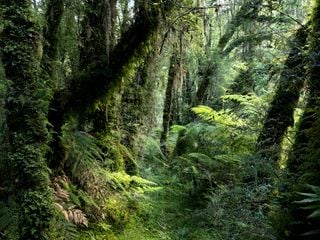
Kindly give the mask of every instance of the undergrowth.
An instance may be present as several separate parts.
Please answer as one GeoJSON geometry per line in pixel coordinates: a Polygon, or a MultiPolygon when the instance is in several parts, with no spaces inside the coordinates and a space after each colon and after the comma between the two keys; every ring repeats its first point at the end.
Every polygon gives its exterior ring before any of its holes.
{"type": "MultiPolygon", "coordinates": [[[[205,106],[199,106],[192,109],[200,119],[190,124],[172,126],[168,139],[168,155],[162,154],[157,138],[146,137],[139,153],[135,156],[131,150],[110,139],[97,138],[84,131],[79,131],[76,123],[71,122],[64,127],[64,135],[62,141],[68,152],[66,159],[66,175],[56,176],[52,179],[52,187],[54,191],[56,211],[55,226],[48,239],[137,240],[145,239],[150,240],[216,240],[234,239],[241,240],[266,240],[276,239],[273,233],[268,215],[272,208],[271,201],[273,194],[272,180],[274,176],[273,167],[254,154],[254,148],[260,124],[256,117],[261,109],[256,97],[242,98],[234,95],[229,97],[229,101],[240,101],[236,111],[225,109],[217,111],[205,106]],[[137,167],[141,175],[129,174],[124,166],[115,166],[117,161],[124,163],[124,158],[130,158],[132,162],[138,162],[137,167]],[[65,230],[57,232],[57,228],[65,230]]],[[[9,212],[15,207],[0,206],[2,212],[12,216],[10,225],[1,223],[0,232],[14,238],[16,213],[9,212]]]]}
{"type": "MultiPolygon", "coordinates": [[[[149,239],[202,240],[249,239],[253,240],[276,239],[272,227],[268,213],[272,210],[273,188],[274,168],[254,153],[254,148],[260,122],[256,120],[262,107],[257,103],[258,99],[251,96],[243,108],[233,112],[228,109],[217,111],[205,106],[196,107],[192,110],[202,119],[200,121],[183,126],[177,125],[172,126],[168,140],[169,157],[162,154],[157,141],[151,138],[146,138],[141,175],[158,184],[159,188],[148,193],[146,199],[140,203],[141,213],[135,216],[135,220],[128,225],[124,232],[117,236],[117,239],[149,239]],[[256,103],[250,104],[251,99],[256,103]]],[[[229,97],[234,101],[244,101],[244,99],[236,96],[229,97]]]]}

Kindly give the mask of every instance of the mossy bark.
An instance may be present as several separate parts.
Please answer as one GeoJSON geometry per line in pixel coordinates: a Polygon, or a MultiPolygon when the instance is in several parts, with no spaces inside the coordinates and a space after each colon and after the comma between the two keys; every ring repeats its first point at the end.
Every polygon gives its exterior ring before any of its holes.
{"type": "MultiPolygon", "coordinates": [[[[148,54],[153,45],[155,36],[157,35],[162,22],[161,13],[170,11],[173,5],[171,0],[162,2],[156,1],[152,2],[160,4],[151,4],[147,3],[142,6],[136,14],[134,22],[130,26],[128,30],[120,38],[117,44],[110,52],[109,59],[100,57],[98,61],[90,65],[86,70],[79,74],[74,76],[71,80],[68,88],[60,92],[56,93],[54,98],[51,102],[49,116],[49,121],[57,131],[61,130],[62,125],[68,118],[68,116],[83,114],[90,112],[94,109],[96,105],[103,101],[123,85],[123,79],[127,80],[132,73],[131,70],[136,68],[138,63],[148,54]]],[[[61,162],[57,165],[63,165],[61,162]]]]}
{"type": "Polygon", "coordinates": [[[301,90],[304,84],[306,78],[305,67],[305,63],[306,59],[304,55],[304,48],[306,44],[307,33],[306,32],[306,27],[301,27],[295,35],[291,45],[291,50],[284,65],[284,68],[280,77],[280,81],[274,97],[270,105],[264,124],[263,128],[259,136],[257,144],[257,150],[263,157],[268,158],[274,161],[278,161],[281,150],[281,143],[287,129],[294,124],[293,114],[298,102],[301,90]]]}
{"type": "MultiPolygon", "coordinates": [[[[82,47],[80,52],[81,58],[81,65],[83,69],[88,69],[92,65],[97,65],[105,57],[108,65],[110,62],[110,53],[114,48],[116,41],[116,24],[117,18],[116,0],[110,0],[106,1],[102,0],[93,2],[88,0],[86,3],[86,12],[84,20],[82,22],[82,47]]],[[[118,171],[123,171],[125,168],[125,160],[120,149],[115,146],[119,146],[121,139],[121,117],[120,113],[122,93],[122,86],[118,85],[108,95],[97,104],[98,107],[92,113],[82,116],[84,124],[88,123],[92,123],[92,127],[91,134],[97,137],[99,143],[106,154],[114,161],[113,170],[118,171]]]]}
{"type": "Polygon", "coordinates": [[[81,23],[81,35],[80,58],[80,69],[88,69],[91,65],[95,65],[97,62],[104,61],[109,62],[109,56],[110,52],[115,45],[116,41],[116,31],[115,27],[117,15],[117,10],[116,8],[117,0],[101,0],[97,1],[85,1],[85,10],[84,17],[81,23]]]}
{"type": "MultiPolygon", "coordinates": [[[[234,35],[237,29],[244,24],[249,21],[255,21],[257,18],[262,5],[263,0],[250,0],[245,2],[227,25],[225,33],[219,39],[217,48],[215,56],[210,57],[210,52],[206,53],[207,60],[204,64],[203,68],[199,72],[202,79],[200,83],[197,91],[195,100],[194,105],[201,104],[205,104],[208,99],[210,86],[214,84],[213,82],[219,70],[219,62],[225,57],[236,47],[245,43],[250,46],[253,41],[243,41],[243,39],[232,43],[226,49],[226,47],[234,35]]],[[[261,38],[260,42],[261,41],[265,38],[261,38]]],[[[205,48],[210,49],[210,46],[205,48]]]]}
{"type": "Polygon", "coordinates": [[[70,81],[69,88],[57,95],[61,100],[64,115],[82,113],[91,109],[99,101],[103,99],[111,93],[117,86],[122,84],[122,79],[131,73],[127,70],[148,53],[150,45],[162,22],[161,15],[162,11],[169,11],[172,7],[172,1],[165,1],[165,3],[161,4],[162,8],[156,4],[151,4],[151,7],[138,13],[133,24],[129,28],[127,32],[123,34],[114,48],[110,53],[110,62],[109,64],[103,59],[83,73],[74,76],[70,81]]]}
{"type": "Polygon", "coordinates": [[[168,150],[166,146],[168,131],[169,133],[170,124],[172,116],[172,108],[174,93],[174,88],[175,82],[176,82],[179,75],[180,67],[180,60],[178,48],[175,45],[173,48],[173,52],[170,60],[170,64],[166,89],[164,105],[163,116],[163,120],[162,127],[163,127],[160,140],[160,144],[162,149],[164,153],[168,153],[168,150]]]}
{"type": "Polygon", "coordinates": [[[59,38],[59,27],[63,16],[64,10],[64,0],[56,0],[54,1],[52,0],[47,2],[47,7],[45,16],[46,20],[46,24],[43,33],[44,39],[43,54],[41,62],[42,73],[41,77],[45,78],[49,80],[49,87],[54,90],[56,89],[58,84],[57,81],[57,74],[56,70],[57,66],[58,48],[59,38]]]}
{"type": "Polygon", "coordinates": [[[256,19],[261,8],[263,1],[261,0],[251,0],[247,1],[241,6],[239,10],[228,24],[228,26],[225,32],[221,37],[219,40],[218,44],[218,48],[220,52],[222,52],[236,31],[238,27],[242,25],[245,21],[251,21],[256,19]]]}
{"type": "Polygon", "coordinates": [[[319,219],[307,217],[313,211],[304,209],[300,205],[293,202],[304,198],[296,192],[311,192],[307,184],[318,186],[320,185],[320,177],[319,173],[320,169],[320,143],[319,139],[320,131],[320,102],[319,98],[320,94],[320,48],[319,44],[320,30],[320,3],[317,1],[313,10],[313,14],[311,19],[308,33],[309,57],[309,65],[307,69],[308,78],[306,83],[308,91],[307,102],[304,113],[301,119],[292,152],[287,162],[289,174],[288,179],[290,183],[287,195],[283,204],[287,209],[292,221],[289,222],[287,231],[289,234],[286,239],[301,240],[319,239],[319,232],[314,235],[302,235],[309,231],[314,231],[319,229],[319,219]]]}
{"type": "MultiPolygon", "coordinates": [[[[101,61],[106,61],[109,65],[109,54],[115,45],[116,39],[116,25],[117,10],[116,8],[117,0],[100,0],[98,1],[86,1],[85,16],[81,23],[82,27],[80,55],[80,67],[83,69],[88,69],[93,65],[97,65],[101,61]]],[[[107,134],[112,127],[116,127],[118,121],[116,119],[120,117],[116,110],[119,104],[117,99],[119,88],[118,86],[113,92],[110,92],[110,96],[107,96],[107,99],[102,99],[98,104],[99,106],[91,113],[80,116],[83,122],[92,122],[93,126],[92,134],[96,135],[107,134]]]]}
{"type": "Polygon", "coordinates": [[[244,70],[242,70],[234,81],[229,87],[227,94],[235,94],[246,95],[253,92],[254,88],[254,80],[252,76],[252,66],[249,66],[248,69],[244,70]]]}
{"type": "Polygon", "coordinates": [[[152,111],[152,104],[154,104],[154,95],[152,94],[156,89],[156,82],[151,80],[150,75],[150,71],[155,65],[155,53],[151,52],[146,58],[144,62],[139,67],[135,76],[133,80],[130,84],[124,91],[122,98],[121,108],[122,122],[123,135],[122,140],[123,144],[127,146],[134,147],[135,143],[135,139],[138,134],[148,134],[144,131],[149,131],[153,127],[146,126],[155,121],[152,111]]]}
{"type": "Polygon", "coordinates": [[[7,95],[5,105],[6,112],[7,132],[8,145],[7,146],[7,160],[12,167],[13,172],[10,184],[14,186],[11,194],[16,200],[19,205],[19,219],[20,239],[44,239],[46,232],[50,226],[50,222],[53,217],[53,201],[52,192],[50,188],[49,173],[48,166],[45,157],[48,148],[47,144],[49,138],[46,115],[48,108],[49,95],[45,86],[39,76],[40,70],[40,63],[37,54],[40,39],[39,28],[32,7],[32,2],[27,0],[9,1],[1,1],[1,5],[4,9],[3,17],[6,21],[1,37],[1,53],[7,79],[11,82],[7,95]]]}
{"type": "Polygon", "coordinates": [[[214,75],[217,73],[218,65],[217,63],[218,59],[210,59],[205,62],[203,67],[200,69],[199,74],[201,77],[201,81],[199,85],[198,89],[196,93],[196,97],[194,103],[194,105],[205,104],[208,99],[209,94],[208,90],[212,81],[216,76],[214,75]]]}

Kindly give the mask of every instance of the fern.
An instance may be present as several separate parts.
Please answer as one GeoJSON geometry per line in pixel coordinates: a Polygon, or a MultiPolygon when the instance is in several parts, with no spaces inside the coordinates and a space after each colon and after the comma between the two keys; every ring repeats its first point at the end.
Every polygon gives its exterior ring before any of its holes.
{"type": "Polygon", "coordinates": [[[57,215],[52,225],[53,226],[49,233],[47,235],[46,239],[65,240],[75,240],[79,239],[79,233],[77,228],[76,225],[66,220],[61,214],[57,213],[57,215]]]}
{"type": "Polygon", "coordinates": [[[235,114],[240,117],[247,120],[247,122],[249,122],[255,126],[260,126],[257,124],[261,124],[263,122],[264,116],[268,107],[269,97],[270,99],[270,94],[265,94],[267,95],[260,96],[253,94],[243,95],[235,94],[231,94],[229,95],[225,95],[221,97],[221,98],[226,106],[230,103],[234,103],[234,102],[239,104],[241,108],[239,109],[234,109],[235,114]]]}
{"type": "Polygon", "coordinates": [[[143,153],[142,158],[147,160],[145,164],[151,163],[155,164],[154,163],[160,164],[162,166],[167,166],[167,158],[163,153],[160,147],[159,141],[151,137],[144,139],[144,147],[142,151],[143,153]]]}
{"type": "Polygon", "coordinates": [[[295,203],[306,205],[303,208],[303,209],[312,210],[312,213],[308,215],[308,218],[313,218],[320,219],[320,187],[318,186],[310,185],[306,185],[313,191],[309,193],[302,192],[304,193],[300,192],[298,194],[304,197],[306,197],[305,198],[299,201],[295,201],[295,203]]]}
{"type": "Polygon", "coordinates": [[[207,106],[206,106],[201,105],[196,107],[192,108],[192,111],[197,114],[200,118],[213,124],[216,124],[214,123],[225,125],[230,127],[237,128],[246,126],[246,122],[239,118],[233,113],[229,110],[222,110],[218,112],[207,106]]]}
{"type": "MultiPolygon", "coordinates": [[[[298,192],[298,194],[304,197],[303,199],[298,201],[294,201],[294,203],[299,204],[304,206],[300,209],[303,209],[307,210],[312,212],[307,216],[307,218],[317,220],[317,222],[320,218],[320,188],[319,186],[309,185],[308,183],[307,187],[310,188],[311,192],[298,192]]],[[[320,234],[320,230],[318,229],[313,229],[301,235],[304,236],[319,236],[320,234]]]]}
{"type": "Polygon", "coordinates": [[[68,157],[66,163],[70,168],[73,177],[77,178],[81,178],[84,171],[91,171],[100,168],[99,162],[103,162],[105,155],[101,149],[97,145],[94,138],[89,134],[84,132],[78,131],[74,131],[71,126],[66,125],[63,138],[63,142],[68,151],[68,157]]]}

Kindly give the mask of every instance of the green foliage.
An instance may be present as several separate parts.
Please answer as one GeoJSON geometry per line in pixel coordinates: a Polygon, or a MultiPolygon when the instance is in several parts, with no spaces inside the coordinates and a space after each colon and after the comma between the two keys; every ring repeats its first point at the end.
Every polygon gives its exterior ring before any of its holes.
{"type": "MultiPolygon", "coordinates": [[[[58,202],[63,208],[64,213],[69,214],[72,210],[80,209],[88,219],[89,223],[89,228],[80,232],[85,237],[95,239],[111,239],[115,231],[123,230],[131,220],[135,212],[139,212],[139,201],[143,198],[143,194],[156,188],[156,184],[152,182],[135,175],[129,175],[125,170],[125,161],[135,161],[134,157],[129,149],[120,143],[116,136],[108,135],[104,132],[95,137],[84,131],[79,131],[77,121],[72,120],[63,127],[63,137],[62,141],[67,150],[66,169],[70,175],[71,181],[64,177],[58,183],[60,187],[55,189],[58,196],[60,191],[66,191],[68,200],[58,202]]],[[[84,129],[90,131],[90,127],[84,129]]]]}
{"type": "Polygon", "coordinates": [[[61,214],[62,213],[56,213],[56,215],[53,221],[52,222],[52,226],[46,237],[51,240],[51,239],[58,240],[78,240],[80,236],[79,231],[74,224],[71,223],[64,218],[61,214]]]}
{"type": "Polygon", "coordinates": [[[171,129],[169,139],[174,139],[171,144],[175,144],[173,154],[172,166],[180,180],[185,183],[190,185],[191,199],[196,199],[200,202],[206,202],[205,195],[220,185],[236,185],[242,178],[251,181],[257,180],[259,174],[259,178],[263,176],[268,178],[273,174],[262,171],[263,167],[258,165],[258,162],[251,161],[252,157],[250,157],[254,150],[254,144],[256,140],[256,135],[253,131],[259,124],[254,117],[257,113],[260,106],[261,98],[255,97],[234,95],[232,96],[226,96],[224,100],[238,101],[245,106],[237,112],[228,109],[216,111],[209,107],[205,106],[199,106],[192,109],[204,122],[190,124],[186,126],[178,126],[174,125],[171,129]],[[249,165],[255,166],[254,169],[261,169],[260,173],[246,172],[253,168],[249,165]],[[249,123],[253,122],[253,118],[256,122],[249,127],[249,123]],[[243,175],[245,172],[248,176],[243,175]]]}
{"type": "Polygon", "coordinates": [[[19,231],[18,222],[18,216],[19,212],[17,204],[13,199],[9,199],[11,200],[7,203],[0,201],[0,236],[4,238],[11,239],[18,239],[19,231]]]}
{"type": "Polygon", "coordinates": [[[22,204],[19,210],[22,217],[19,227],[21,232],[22,236],[28,236],[28,238],[32,238],[39,239],[44,238],[46,232],[51,226],[54,213],[53,211],[51,195],[51,191],[42,189],[37,191],[29,191],[25,193],[22,197],[22,204]]]}
{"type": "MultiPolygon", "coordinates": [[[[93,61],[89,61],[86,72],[79,68],[81,62],[79,48],[93,48],[107,39],[83,45],[80,23],[85,22],[90,14],[101,16],[107,13],[93,11],[82,1],[65,1],[65,12],[60,27],[49,33],[55,35],[59,32],[58,59],[52,56],[52,79],[39,79],[39,69],[43,46],[56,47],[51,42],[41,44],[40,30],[37,19],[44,11],[43,4],[55,2],[41,1],[37,15],[28,0],[16,5],[17,1],[4,1],[0,15],[1,51],[8,77],[12,81],[8,89],[3,80],[0,84],[0,137],[9,151],[5,158],[0,158],[0,171],[9,170],[0,177],[0,196],[7,199],[7,192],[17,197],[16,202],[9,197],[6,203],[0,201],[0,235],[16,240],[20,230],[25,238],[72,239],[130,239],[178,239],[194,240],[219,239],[275,239],[267,218],[267,212],[272,208],[270,204],[274,167],[253,154],[257,137],[273,87],[273,81],[279,75],[286,48],[282,46],[290,29],[286,16],[289,7],[282,7],[282,3],[260,0],[237,2],[195,1],[181,1],[136,1],[132,15],[130,9],[121,9],[133,18],[125,19],[124,30],[121,22],[123,14],[116,19],[114,32],[107,31],[120,39],[108,57],[99,50],[93,61]],[[172,125],[167,142],[169,155],[163,154],[156,138],[140,136],[150,133],[161,117],[162,103],[155,107],[148,106],[162,102],[164,83],[163,79],[167,72],[167,44],[163,44],[165,54],[153,59],[144,57],[156,54],[160,37],[158,30],[164,26],[168,28],[164,38],[175,32],[181,33],[181,70],[179,76],[184,84],[177,91],[177,119],[180,125],[172,125]],[[49,140],[47,114],[51,91],[47,82],[57,78],[59,82],[53,87],[60,91],[61,105],[51,108],[64,119],[61,141],[67,155],[53,159],[63,163],[61,176],[48,176],[57,169],[48,169],[45,157],[49,140]],[[90,126],[82,126],[79,131],[78,117],[85,110],[92,112],[106,105],[104,120],[108,119],[109,128],[91,130],[90,126]],[[65,215],[77,209],[89,219],[89,226],[76,227],[65,215]],[[228,84],[238,79],[246,95],[236,92],[224,96],[228,84]],[[149,73],[129,85],[143,64],[149,73]],[[210,106],[194,106],[196,94],[204,99],[210,106]],[[53,201],[63,208],[58,214],[53,212],[53,201]],[[59,198],[57,189],[66,194],[64,199],[59,198]],[[132,147],[138,145],[140,152],[133,154],[132,147]],[[57,198],[53,200],[49,181],[57,198]],[[43,232],[49,228],[53,231],[43,236],[43,232]],[[120,99],[127,94],[127,99],[120,104],[120,99]],[[3,129],[10,133],[3,139],[3,129]],[[168,14],[174,5],[175,15],[168,14]],[[119,119],[111,124],[112,115],[119,119]],[[198,91],[205,82],[204,92],[198,91]],[[154,64],[148,63],[151,59],[160,63],[154,64]],[[157,96],[151,99],[155,92],[157,96]]],[[[297,203],[304,204],[313,211],[310,217],[319,217],[319,187],[312,187],[313,193],[301,193],[305,198],[297,203]]],[[[93,27],[104,24],[108,15],[82,29],[87,35],[98,34],[93,27]]],[[[130,1],[121,1],[121,7],[127,6],[130,1]]],[[[5,79],[3,71],[0,67],[0,79],[5,79]]],[[[44,31],[50,27],[43,23],[44,31]]]]}
{"type": "MultiPolygon", "coordinates": [[[[5,132],[6,131],[5,112],[4,106],[5,102],[6,92],[8,83],[6,79],[5,78],[5,74],[1,59],[0,60],[0,140],[3,141],[5,132]]],[[[5,149],[4,144],[1,144],[0,151],[0,172],[2,173],[0,177],[0,182],[4,182],[5,179],[8,178],[8,174],[4,174],[4,173],[9,171],[9,167],[5,160],[5,149]]],[[[1,183],[0,186],[2,185],[1,183]]]]}
{"type": "Polygon", "coordinates": [[[218,239],[255,239],[259,240],[266,239],[275,239],[273,232],[269,223],[267,213],[270,207],[268,203],[269,201],[268,196],[271,190],[271,186],[263,184],[259,185],[252,185],[248,184],[234,187],[231,187],[223,185],[218,186],[214,191],[207,196],[207,205],[204,210],[196,212],[195,217],[199,223],[210,227],[218,239]]]}
{"type": "Polygon", "coordinates": [[[200,106],[192,108],[192,111],[196,113],[199,117],[208,122],[220,124],[228,126],[228,127],[239,128],[244,126],[244,122],[240,119],[236,117],[236,116],[230,109],[226,110],[221,110],[223,111],[218,112],[207,106],[200,106]]]}
{"type": "Polygon", "coordinates": [[[97,144],[95,139],[89,134],[85,132],[78,131],[76,128],[77,126],[75,122],[72,121],[67,124],[64,127],[63,145],[64,145],[68,152],[68,157],[66,160],[66,164],[71,171],[71,176],[77,179],[81,179],[83,171],[88,171],[96,169],[100,166],[99,164],[104,162],[105,156],[104,152],[99,148],[97,144]]]}
{"type": "MultiPolygon", "coordinates": [[[[157,169],[162,169],[163,166],[168,166],[167,164],[168,158],[163,154],[159,145],[159,141],[151,137],[150,137],[143,139],[144,145],[141,151],[141,156],[142,160],[141,162],[142,166],[146,166],[142,174],[146,175],[149,177],[151,177],[157,169]],[[152,173],[148,171],[151,171],[151,169],[153,170],[152,173]],[[152,168],[155,167],[155,169],[152,168]],[[148,176],[150,174],[152,175],[148,176]]],[[[169,135],[168,142],[169,140],[169,147],[171,148],[175,146],[176,142],[172,138],[173,135],[169,135]],[[171,143],[174,142],[171,146],[170,142],[171,143]]]]}
{"type": "Polygon", "coordinates": [[[313,191],[310,193],[305,193],[307,192],[300,193],[298,194],[304,197],[305,198],[299,201],[295,201],[295,203],[302,204],[304,205],[303,209],[312,210],[311,214],[308,215],[308,218],[320,218],[320,187],[318,186],[308,185],[308,187],[313,191]]]}
{"type": "Polygon", "coordinates": [[[304,192],[294,192],[294,189],[292,189],[286,193],[280,199],[282,205],[278,205],[273,206],[273,208],[277,207],[282,209],[278,209],[274,209],[271,213],[273,223],[276,230],[278,234],[283,238],[280,239],[285,239],[288,237],[295,236],[295,234],[299,234],[302,239],[313,239],[317,238],[320,234],[320,232],[317,226],[318,222],[320,218],[320,189],[318,186],[310,185],[306,185],[307,188],[304,188],[304,192]],[[291,207],[288,209],[283,209],[283,207],[285,204],[291,207]],[[290,201],[289,203],[282,201],[290,201]]]}
{"type": "MultiPolygon", "coordinates": [[[[146,239],[186,239],[190,240],[203,239],[275,239],[267,214],[271,206],[269,202],[272,196],[272,187],[267,181],[261,181],[262,176],[272,175],[273,169],[259,159],[243,155],[241,159],[236,159],[237,155],[230,159],[207,154],[206,149],[219,151],[204,141],[205,132],[215,131],[215,126],[198,124],[183,126],[173,126],[170,133],[173,140],[178,138],[178,145],[182,137],[193,137],[189,144],[194,143],[199,146],[190,145],[177,156],[177,152],[173,153],[173,158],[164,161],[168,164],[160,164],[154,157],[150,156],[152,152],[145,156],[149,161],[145,163],[147,167],[153,165],[153,169],[144,168],[142,173],[155,180],[159,186],[156,190],[148,193],[147,198],[142,201],[140,206],[143,210],[137,217],[137,221],[129,223],[123,233],[119,235],[119,239],[137,239],[141,238],[146,239]],[[200,138],[203,142],[199,145],[200,138]]],[[[156,143],[148,139],[148,145],[152,145],[154,155],[158,155],[156,143]]],[[[215,138],[211,135],[210,141],[215,138]]],[[[183,144],[188,144],[186,140],[183,144]]]]}

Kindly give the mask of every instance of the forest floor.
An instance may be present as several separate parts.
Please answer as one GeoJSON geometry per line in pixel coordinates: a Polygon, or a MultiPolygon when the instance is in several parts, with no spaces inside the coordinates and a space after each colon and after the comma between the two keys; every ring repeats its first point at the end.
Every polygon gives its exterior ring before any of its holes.
{"type": "Polygon", "coordinates": [[[168,180],[157,179],[161,181],[155,181],[159,186],[153,191],[147,194],[144,200],[140,203],[143,209],[141,215],[136,217],[117,238],[119,240],[165,240],[170,239],[174,240],[187,239],[205,239],[207,238],[192,237],[193,232],[197,231],[192,224],[190,220],[192,219],[192,210],[188,208],[183,191],[179,190],[179,186],[175,185],[174,179],[168,180]]]}
{"type": "Polygon", "coordinates": [[[158,185],[154,189],[146,194],[142,202],[140,202],[141,212],[134,220],[130,222],[122,233],[117,236],[116,240],[200,240],[217,240],[222,238],[212,236],[212,232],[208,233],[208,229],[205,225],[205,222],[201,222],[201,219],[197,219],[197,211],[191,203],[189,193],[186,192],[187,187],[180,182],[175,175],[168,175],[168,170],[164,170],[163,172],[153,173],[148,176],[148,180],[155,182],[158,185]]]}
{"type": "Polygon", "coordinates": [[[158,168],[153,166],[152,170],[147,168],[142,175],[144,178],[157,184],[157,186],[144,194],[144,198],[139,203],[139,208],[138,213],[126,227],[123,231],[116,236],[115,240],[272,240],[276,239],[269,221],[270,220],[267,213],[271,206],[265,203],[269,193],[269,186],[265,184],[243,184],[235,185],[229,188],[221,186],[210,191],[205,195],[198,196],[195,192],[192,192],[192,184],[181,180],[170,167],[163,167],[158,168]]]}

